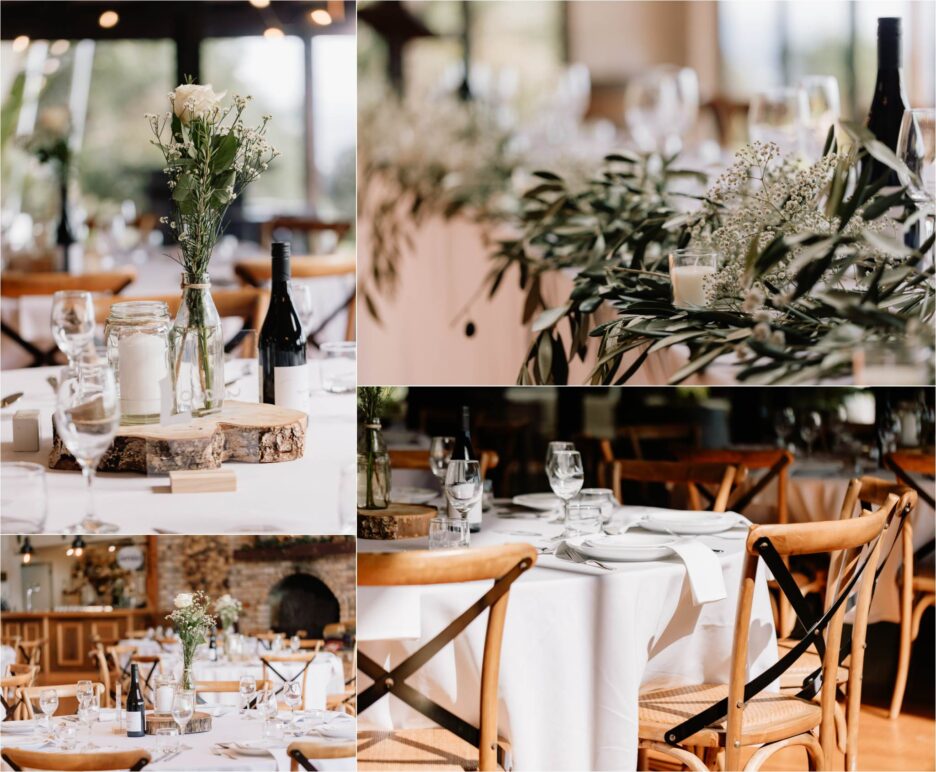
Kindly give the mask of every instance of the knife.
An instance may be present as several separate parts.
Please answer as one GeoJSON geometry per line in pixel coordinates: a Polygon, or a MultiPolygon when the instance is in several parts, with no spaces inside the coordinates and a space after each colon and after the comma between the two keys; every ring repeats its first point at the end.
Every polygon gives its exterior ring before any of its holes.
{"type": "Polygon", "coordinates": [[[23,392],[16,392],[0,399],[0,407],[4,408],[9,406],[13,404],[23,397],[23,392]]]}

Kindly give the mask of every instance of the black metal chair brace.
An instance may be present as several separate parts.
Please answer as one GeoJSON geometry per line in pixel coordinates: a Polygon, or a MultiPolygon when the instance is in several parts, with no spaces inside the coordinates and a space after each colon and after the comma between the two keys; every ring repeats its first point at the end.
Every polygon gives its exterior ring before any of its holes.
{"type": "MultiPolygon", "coordinates": [[[[742,512],[777,476],[790,462],[786,457],[782,457],[768,469],[767,469],[747,491],[735,501],[729,501],[729,505],[732,511],[742,512]]],[[[716,495],[700,484],[696,487],[708,503],[708,511],[714,504],[716,495]]],[[[738,466],[744,466],[742,461],[738,466]]]]}
{"type": "Polygon", "coordinates": [[[289,756],[296,762],[298,766],[310,772],[317,772],[317,768],[305,756],[302,752],[297,749],[290,752],[289,756]]]}
{"type": "Polygon", "coordinates": [[[280,679],[281,683],[280,687],[273,693],[278,696],[285,688],[286,684],[297,680],[304,677],[307,670],[312,663],[313,659],[308,659],[300,671],[291,677],[288,677],[279,672],[266,657],[261,657],[261,662],[268,668],[280,679]]]}
{"type": "MultiPolygon", "coordinates": [[[[359,650],[358,657],[358,668],[375,682],[358,695],[358,709],[361,713],[387,694],[392,694],[445,729],[453,733],[476,748],[480,746],[480,730],[406,684],[405,680],[424,665],[486,610],[492,606],[509,590],[510,586],[532,564],[525,559],[520,561],[508,572],[497,580],[485,594],[431,640],[390,671],[386,670],[359,650]]],[[[498,763],[505,765],[503,750],[499,746],[497,750],[498,763]]]]}
{"type": "MultiPolygon", "coordinates": [[[[867,566],[873,547],[868,548],[864,559],[830,608],[818,619],[808,606],[788,568],[770,540],[765,537],[757,541],[754,546],[789,601],[797,617],[807,632],[802,639],[771,667],[745,685],[743,699],[745,703],[749,701],[788,670],[814,644],[820,657],[824,656],[825,644],[821,634],[841,607],[848,599],[867,566]]],[[[665,736],[666,743],[675,746],[703,729],[724,719],[728,712],[728,699],[725,698],[703,710],[668,731],[665,736]]],[[[812,699],[822,686],[821,666],[804,678],[801,689],[796,696],[805,699],[812,699]]],[[[899,538],[900,531],[909,512],[909,506],[900,511],[897,531],[886,555],[875,572],[872,596],[882,570],[899,538]]],[[[845,660],[850,652],[851,636],[840,647],[839,665],[845,660]]],[[[886,534],[894,516],[893,512],[875,542],[886,534]]]]}

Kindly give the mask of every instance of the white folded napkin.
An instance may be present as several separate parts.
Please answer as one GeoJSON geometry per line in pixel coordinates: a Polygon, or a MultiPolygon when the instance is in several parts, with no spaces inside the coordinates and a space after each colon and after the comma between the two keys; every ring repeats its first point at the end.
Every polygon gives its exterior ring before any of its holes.
{"type": "Polygon", "coordinates": [[[704,544],[698,541],[679,540],[670,546],[683,562],[686,567],[694,604],[698,605],[723,599],[727,596],[721,564],[716,554],[704,544]]]}

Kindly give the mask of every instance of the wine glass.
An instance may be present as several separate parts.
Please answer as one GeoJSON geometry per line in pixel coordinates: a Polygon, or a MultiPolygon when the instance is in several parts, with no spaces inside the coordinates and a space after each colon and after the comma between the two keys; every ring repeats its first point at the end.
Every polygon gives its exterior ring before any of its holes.
{"type": "Polygon", "coordinates": [[[682,137],[695,123],[699,102],[698,76],[693,69],[671,65],[658,65],[638,74],[628,81],[625,93],[625,120],[634,139],[642,150],[672,154],[680,151],[682,147],[682,137]]]}
{"type": "Polygon", "coordinates": [[[300,321],[304,338],[308,339],[312,331],[312,322],[315,316],[315,311],[311,288],[309,284],[305,282],[291,281],[290,286],[291,296],[293,304],[300,321]]]}
{"type": "Polygon", "coordinates": [[[790,449],[790,444],[789,439],[792,435],[796,425],[796,418],[794,410],[788,406],[776,412],[774,419],[774,429],[779,441],[780,446],[786,449],[790,449]]]}
{"type": "Polygon", "coordinates": [[[76,698],[80,703],[90,697],[94,694],[93,683],[89,680],[78,680],[76,687],[76,698]]]}
{"type": "Polygon", "coordinates": [[[58,692],[54,689],[43,689],[40,694],[40,707],[42,712],[46,718],[48,729],[51,735],[52,729],[52,717],[57,709],[59,704],[58,692]]]}
{"type": "Polygon", "coordinates": [[[751,141],[772,142],[778,145],[782,153],[802,154],[803,148],[804,131],[806,127],[809,113],[809,106],[806,91],[801,88],[780,87],[766,90],[755,95],[751,101],[748,116],[749,137],[751,141]]]}
{"type": "Polygon", "coordinates": [[[433,436],[430,442],[429,456],[430,468],[433,475],[438,479],[441,488],[446,475],[446,469],[451,457],[455,444],[455,438],[448,436],[433,436]]]}
{"type": "Polygon", "coordinates": [[[934,202],[936,198],[936,136],[936,109],[909,109],[903,113],[896,151],[897,155],[905,164],[907,171],[900,171],[899,178],[901,183],[907,187],[910,196],[915,203],[926,211],[926,232],[920,241],[924,241],[933,233],[934,221],[934,202]]]}
{"type": "Polygon", "coordinates": [[[278,713],[278,708],[276,694],[268,687],[262,691],[258,699],[258,709],[262,717],[268,721],[276,717],[278,713]]]}
{"type": "Polygon", "coordinates": [[[191,719],[194,713],[195,699],[195,690],[190,690],[180,689],[174,694],[172,708],[172,716],[174,720],[179,727],[179,732],[180,742],[185,733],[187,725],[191,719]]]}
{"type": "Polygon", "coordinates": [[[290,708],[292,714],[290,724],[293,727],[295,723],[295,714],[296,708],[300,705],[302,697],[302,686],[298,679],[285,683],[283,692],[285,704],[290,708]]]}
{"type": "Polygon", "coordinates": [[[809,411],[803,417],[800,423],[800,435],[807,447],[807,455],[812,457],[813,449],[813,444],[819,435],[822,423],[822,419],[819,411],[809,411]]]}
{"type": "Polygon", "coordinates": [[[559,450],[554,452],[550,462],[547,466],[547,473],[550,485],[555,495],[563,501],[562,523],[564,530],[568,529],[569,501],[575,497],[583,487],[584,481],[584,472],[581,455],[578,451],[559,450]]]}
{"type": "Polygon", "coordinates": [[[239,692],[242,700],[242,704],[240,710],[240,715],[245,715],[249,709],[250,703],[256,694],[257,689],[255,676],[249,675],[242,675],[239,680],[239,692]]]}
{"type": "Polygon", "coordinates": [[[88,747],[92,747],[92,730],[94,722],[98,720],[100,712],[100,698],[96,695],[92,693],[84,699],[79,701],[78,714],[78,719],[86,726],[88,737],[88,747]]]}
{"type": "Polygon", "coordinates": [[[291,653],[298,653],[301,647],[301,640],[298,634],[291,636],[289,644],[291,653]]]}
{"type": "Polygon", "coordinates": [[[95,321],[93,301],[91,293],[86,291],[67,290],[54,292],[51,316],[51,322],[53,337],[57,346],[67,357],[70,367],[74,367],[78,356],[89,347],[93,340],[95,321]]]}
{"type": "Polygon", "coordinates": [[[481,497],[483,488],[479,462],[475,460],[451,459],[447,465],[444,489],[446,497],[452,509],[456,511],[461,518],[465,519],[473,506],[477,504],[481,497]]]}
{"type": "Polygon", "coordinates": [[[836,125],[840,116],[840,101],[838,81],[834,76],[822,75],[807,75],[800,80],[799,86],[806,93],[808,109],[806,120],[807,137],[806,141],[809,158],[816,159],[820,157],[830,128],[836,125]]]}
{"type": "Polygon", "coordinates": [[[113,370],[104,362],[87,360],[78,367],[77,372],[71,371],[61,384],[57,394],[55,414],[55,426],[65,445],[80,464],[87,486],[87,507],[84,519],[70,528],[68,532],[109,533],[119,530],[116,525],[100,521],[94,514],[93,483],[96,467],[111,444],[119,426],[120,412],[116,383],[113,370]]]}

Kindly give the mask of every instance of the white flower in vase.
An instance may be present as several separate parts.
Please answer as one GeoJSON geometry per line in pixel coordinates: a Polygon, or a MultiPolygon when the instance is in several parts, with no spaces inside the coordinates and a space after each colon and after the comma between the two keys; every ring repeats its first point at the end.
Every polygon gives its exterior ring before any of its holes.
{"type": "Polygon", "coordinates": [[[189,593],[178,593],[174,600],[175,608],[182,609],[190,607],[193,602],[193,594],[189,593]]]}
{"type": "Polygon", "coordinates": [[[188,125],[192,119],[203,119],[211,116],[213,112],[220,109],[221,101],[228,92],[215,93],[211,84],[200,85],[194,84],[183,84],[176,88],[171,98],[174,112],[183,124],[188,125]]]}

